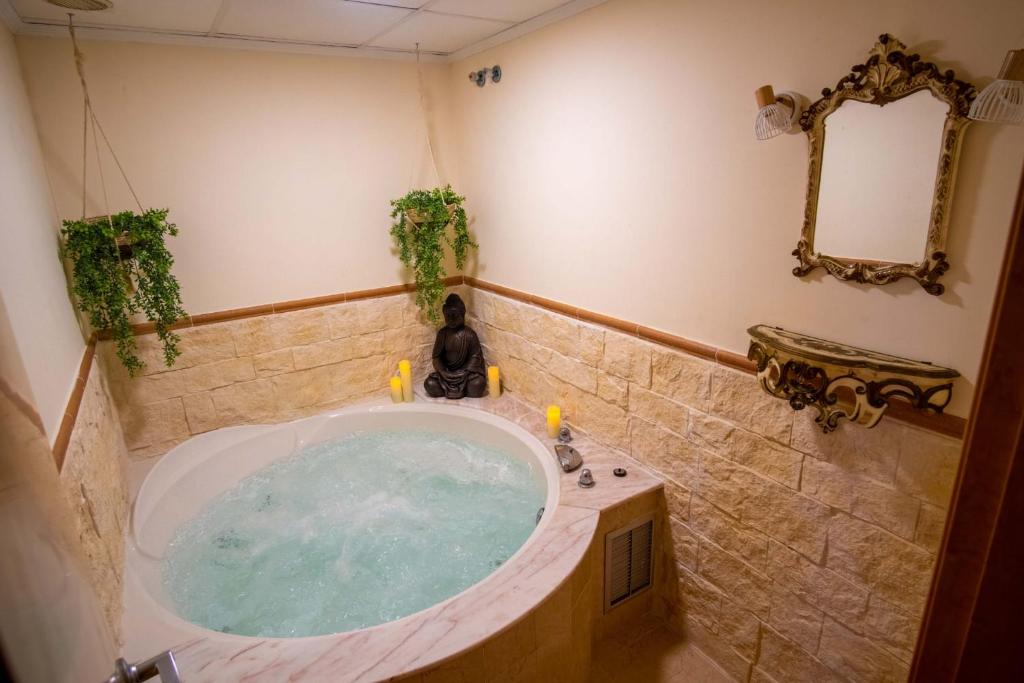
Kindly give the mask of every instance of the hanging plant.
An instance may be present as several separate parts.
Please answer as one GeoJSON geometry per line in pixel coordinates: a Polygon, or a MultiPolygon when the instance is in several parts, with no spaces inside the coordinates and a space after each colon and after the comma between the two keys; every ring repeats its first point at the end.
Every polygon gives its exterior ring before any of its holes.
{"type": "Polygon", "coordinates": [[[177,345],[179,337],[170,330],[171,326],[186,314],[182,307],[179,284],[171,272],[173,257],[163,242],[166,235],[178,235],[177,226],[166,221],[168,209],[150,209],[138,214],[128,211],[100,218],[63,221],[61,255],[71,261],[73,268],[72,287],[80,309],[87,314],[92,327],[98,330],[109,330],[115,342],[119,359],[133,377],[145,366],[136,354],[137,348],[132,323],[133,316],[142,312],[153,325],[163,347],[165,363],[169,368],[180,354],[177,345]]]}
{"type": "Polygon", "coordinates": [[[466,213],[462,205],[465,199],[457,194],[448,186],[426,190],[415,190],[392,202],[391,216],[395,221],[390,230],[403,264],[412,270],[416,287],[416,303],[427,318],[435,324],[441,320],[440,307],[444,291],[443,278],[447,275],[444,267],[445,243],[452,249],[458,270],[464,267],[469,248],[479,247],[468,234],[466,213]],[[452,237],[448,233],[448,225],[453,226],[452,237]]]}

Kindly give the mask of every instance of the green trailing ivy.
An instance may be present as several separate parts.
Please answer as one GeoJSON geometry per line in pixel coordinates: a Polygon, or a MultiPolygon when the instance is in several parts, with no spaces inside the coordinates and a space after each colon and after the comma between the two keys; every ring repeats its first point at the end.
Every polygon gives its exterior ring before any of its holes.
{"type": "Polygon", "coordinates": [[[397,247],[402,263],[413,271],[416,288],[416,302],[421,311],[435,324],[441,320],[440,309],[444,291],[443,279],[446,275],[444,264],[444,243],[448,244],[454,254],[457,268],[463,269],[469,249],[479,247],[468,234],[466,213],[462,205],[465,199],[457,194],[448,186],[426,190],[415,190],[392,202],[391,216],[395,221],[390,231],[397,247]],[[447,229],[449,225],[453,225],[453,235],[449,236],[447,229]]]}
{"type": "Polygon", "coordinates": [[[106,218],[63,221],[62,256],[70,260],[73,267],[73,290],[81,310],[87,314],[94,330],[109,330],[116,344],[118,357],[133,376],[145,366],[136,354],[137,348],[132,326],[132,316],[142,312],[152,324],[163,346],[165,364],[170,368],[180,353],[177,346],[179,337],[170,330],[171,325],[186,315],[181,302],[179,284],[171,272],[173,257],[164,244],[165,235],[178,235],[177,226],[166,221],[168,209],[151,209],[139,214],[127,211],[106,218]],[[120,237],[124,246],[119,249],[117,241],[120,237]]]}

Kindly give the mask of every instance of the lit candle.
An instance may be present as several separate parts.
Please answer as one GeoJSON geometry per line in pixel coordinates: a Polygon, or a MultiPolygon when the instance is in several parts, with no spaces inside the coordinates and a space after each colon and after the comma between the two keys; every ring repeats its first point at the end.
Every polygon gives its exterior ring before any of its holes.
{"type": "Polygon", "coordinates": [[[555,405],[550,405],[547,410],[547,427],[549,438],[557,438],[561,423],[561,419],[560,408],[555,405]]]}
{"type": "Polygon", "coordinates": [[[403,400],[409,402],[413,401],[413,390],[411,374],[411,365],[409,360],[402,359],[399,363],[399,370],[403,400]]]}
{"type": "Polygon", "coordinates": [[[402,382],[400,378],[394,375],[390,380],[391,398],[394,403],[399,403],[403,402],[403,393],[402,382]]]}
{"type": "Polygon", "coordinates": [[[488,388],[488,393],[490,398],[498,398],[500,395],[500,374],[498,366],[490,366],[487,368],[488,388]]]}

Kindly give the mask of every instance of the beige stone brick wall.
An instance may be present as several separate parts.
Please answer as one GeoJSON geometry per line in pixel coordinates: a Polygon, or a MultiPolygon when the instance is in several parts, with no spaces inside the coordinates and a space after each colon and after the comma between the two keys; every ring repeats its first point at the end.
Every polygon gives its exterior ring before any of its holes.
{"type": "Polygon", "coordinates": [[[101,342],[99,351],[107,360],[113,394],[120,411],[126,444],[133,458],[161,454],[191,436],[222,427],[248,423],[279,422],[313,414],[373,395],[387,395],[388,378],[397,372],[398,360],[409,357],[414,363],[414,381],[421,382],[436,331],[422,321],[411,295],[395,295],[180,329],[182,354],[171,369],[164,366],[157,338],[153,334],[138,337],[139,355],[147,364],[142,374],[132,379],[118,362],[111,342],[101,342]]]}
{"type": "MultiPolygon", "coordinates": [[[[873,431],[845,426],[832,435],[820,434],[808,413],[798,413],[762,392],[751,375],[685,353],[471,287],[458,286],[469,307],[469,323],[482,339],[488,364],[500,365],[505,389],[536,408],[557,402],[569,424],[603,443],[627,452],[665,480],[664,584],[668,587],[652,605],[740,681],[902,680],[906,677],[960,452],[960,442],[886,419],[873,431]]],[[[173,369],[163,368],[154,336],[141,337],[140,350],[148,364],[144,375],[131,380],[116,363],[109,363],[111,390],[120,412],[128,451],[137,458],[159,453],[194,434],[229,425],[292,419],[384,392],[399,358],[412,358],[418,383],[427,367],[435,329],[422,322],[410,296],[399,295],[182,329],[182,357],[173,369]]],[[[103,343],[100,354],[111,357],[110,343],[103,343]]]]}
{"type": "Polygon", "coordinates": [[[905,681],[960,454],[961,442],[888,419],[872,430],[846,426],[827,436],[814,426],[812,410],[799,413],[761,391],[751,375],[665,347],[484,291],[465,288],[472,324],[483,341],[488,363],[500,365],[505,388],[536,407],[558,403],[568,423],[600,441],[626,451],[665,479],[666,524],[662,534],[668,587],[657,608],[739,681],[905,681]]]}
{"type": "Polygon", "coordinates": [[[128,516],[128,496],[124,465],[126,449],[118,414],[111,397],[107,380],[97,363],[93,362],[60,474],[60,485],[73,513],[75,525],[91,574],[90,578],[118,643],[121,635],[120,622],[123,609],[124,537],[128,516]]]}

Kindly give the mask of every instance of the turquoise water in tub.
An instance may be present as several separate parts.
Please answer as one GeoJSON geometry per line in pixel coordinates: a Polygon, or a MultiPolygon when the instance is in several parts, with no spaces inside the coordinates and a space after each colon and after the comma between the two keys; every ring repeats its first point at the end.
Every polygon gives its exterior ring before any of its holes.
{"type": "Polygon", "coordinates": [[[269,637],[296,637],[335,633],[379,624],[419,611],[458,593],[490,574],[518,550],[534,529],[537,511],[546,496],[528,464],[502,451],[449,434],[418,431],[363,432],[308,447],[253,474],[208,503],[200,514],[179,527],[166,552],[163,569],[163,584],[181,617],[207,628],[233,634],[269,637]]]}

